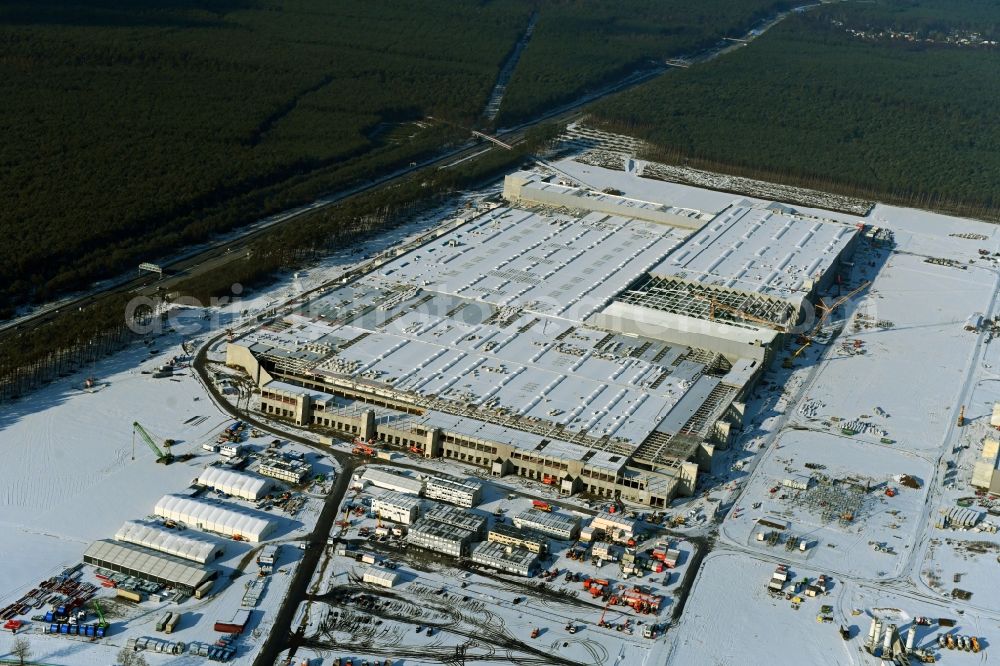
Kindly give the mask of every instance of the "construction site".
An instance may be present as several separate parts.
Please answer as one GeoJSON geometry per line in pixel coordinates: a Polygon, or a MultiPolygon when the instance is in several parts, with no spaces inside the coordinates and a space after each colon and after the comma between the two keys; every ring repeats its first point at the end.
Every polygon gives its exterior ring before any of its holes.
{"type": "Polygon", "coordinates": [[[715,450],[726,450],[743,423],[745,396],[786,340],[812,335],[816,324],[810,301],[818,290],[837,282],[864,227],[797,212],[786,207],[741,201],[718,213],[673,209],[612,195],[588,196],[559,182],[559,176],[519,173],[506,177],[504,192],[510,203],[455,219],[425,244],[387,257],[372,273],[328,292],[228,342],[227,364],[243,369],[260,386],[260,411],[333,436],[353,436],[372,446],[478,465],[495,478],[517,475],[556,487],[561,495],[620,499],[655,509],[664,509],[676,497],[693,495],[700,475],[711,470],[715,450]]]}
{"type": "MultiPolygon", "coordinates": [[[[722,190],[747,189],[719,178],[717,191],[664,180],[681,167],[655,166],[616,151],[635,142],[588,129],[586,153],[509,174],[503,183],[291,277],[245,302],[221,306],[212,328],[194,336],[168,331],[106,364],[40,391],[31,410],[10,415],[6,435],[34,451],[7,459],[0,519],[18,539],[0,578],[0,656],[20,637],[29,637],[36,659],[52,666],[110,664],[122,648],[164,665],[205,659],[250,664],[262,653],[299,666],[465,663],[583,664],[750,663],[788,664],[971,663],[989,658],[1000,608],[992,589],[1000,548],[1000,385],[995,372],[1000,250],[995,227],[974,221],[797,191],[792,204],[722,190]]],[[[201,321],[209,309],[184,308],[201,321]]]]}
{"type": "Polygon", "coordinates": [[[313,579],[314,595],[299,609],[303,626],[307,626],[304,647],[326,663],[364,662],[427,663],[462,658],[472,661],[542,664],[609,664],[621,655],[640,662],[655,653],[671,620],[673,608],[695,551],[695,545],[664,533],[662,516],[630,512],[617,503],[606,506],[615,514],[575,503],[561,505],[512,493],[505,482],[482,481],[482,502],[467,508],[446,505],[427,497],[426,490],[436,482],[436,476],[402,471],[376,476],[369,467],[356,470],[351,493],[343,504],[322,569],[313,579]],[[517,519],[532,511],[541,525],[568,523],[584,526],[582,532],[542,534],[517,519]],[[399,514],[392,507],[404,505],[408,511],[399,514]],[[389,574],[371,576],[372,568],[389,574]]]}

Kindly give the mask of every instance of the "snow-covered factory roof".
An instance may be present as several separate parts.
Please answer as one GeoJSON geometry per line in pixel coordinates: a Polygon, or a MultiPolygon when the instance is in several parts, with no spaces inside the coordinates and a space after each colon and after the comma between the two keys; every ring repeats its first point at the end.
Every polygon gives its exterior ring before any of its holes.
{"type": "Polygon", "coordinates": [[[785,207],[773,205],[769,206],[736,205],[721,213],[650,270],[650,274],[658,278],[674,278],[741,291],[753,292],[797,303],[830,268],[859,230],[854,226],[830,220],[799,215],[785,207]]]}
{"type": "Polygon", "coordinates": [[[408,494],[419,496],[423,491],[423,482],[417,479],[407,476],[390,472],[375,468],[370,467],[362,474],[362,480],[371,484],[377,487],[387,489],[399,493],[408,494]]]}
{"type": "Polygon", "coordinates": [[[256,475],[218,467],[206,467],[198,477],[198,483],[207,486],[224,493],[245,499],[257,500],[266,495],[272,484],[270,480],[256,475]]]}
{"type": "MultiPolygon", "coordinates": [[[[328,335],[319,342],[330,345],[330,351],[321,361],[311,358],[302,361],[302,368],[327,379],[387,387],[437,401],[504,411],[526,421],[548,422],[571,431],[587,431],[594,437],[608,436],[635,444],[641,441],[704,371],[704,364],[687,359],[687,347],[577,327],[564,321],[522,312],[503,322],[468,323],[465,312],[476,307],[475,302],[451,318],[445,314],[466,302],[445,297],[416,295],[384,312],[385,325],[360,320],[338,327],[326,327],[328,335]]],[[[322,325],[298,315],[287,316],[285,334],[291,336],[322,325]]],[[[277,383],[273,388],[295,392],[289,385],[277,383]]],[[[308,391],[316,401],[327,399],[314,390],[308,391]]],[[[450,412],[443,404],[437,411],[450,412]]],[[[313,349],[318,342],[303,345],[313,349]]]]}
{"type": "Polygon", "coordinates": [[[386,284],[403,284],[501,306],[518,306],[535,313],[564,317],[579,322],[608,302],[637,275],[649,269],[682,241],[684,234],[670,227],[602,213],[591,213],[581,218],[558,214],[548,215],[518,209],[498,208],[461,226],[444,236],[385,265],[373,279],[386,284]]]}
{"type": "Polygon", "coordinates": [[[155,504],[154,513],[168,519],[182,522],[190,526],[228,536],[239,535],[248,541],[255,542],[262,540],[273,528],[272,521],[253,515],[234,506],[176,495],[165,495],[155,504]]]}
{"type": "Polygon", "coordinates": [[[307,393],[328,412],[352,408],[331,394],[364,395],[387,393],[418,406],[419,414],[385,413],[384,418],[397,425],[419,423],[487,441],[502,441],[538,455],[580,459],[600,448],[611,455],[596,456],[592,464],[617,474],[631,454],[672,411],[701,377],[718,371],[721,354],[694,349],[684,341],[671,342],[663,335],[586,324],[681,244],[686,232],[671,226],[596,212],[573,215],[500,207],[453,227],[414,250],[386,259],[377,271],[322,295],[296,310],[241,336],[235,343],[273,365],[276,375],[308,376],[328,385],[328,393],[273,381],[264,388],[295,394],[307,393]]]}
{"type": "Polygon", "coordinates": [[[136,521],[126,521],[114,536],[116,541],[131,543],[179,557],[204,564],[212,560],[214,555],[221,550],[221,546],[208,541],[194,538],[165,528],[136,521]]]}

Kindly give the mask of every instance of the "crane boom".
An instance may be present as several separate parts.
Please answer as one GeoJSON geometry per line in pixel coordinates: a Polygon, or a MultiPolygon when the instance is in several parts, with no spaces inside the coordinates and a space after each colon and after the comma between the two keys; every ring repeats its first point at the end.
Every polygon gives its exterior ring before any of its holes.
{"type": "Polygon", "coordinates": [[[821,323],[838,307],[858,293],[870,285],[870,281],[863,281],[859,286],[851,291],[847,294],[840,297],[829,306],[827,306],[821,302],[817,306],[822,310],[821,323]]]}
{"type": "Polygon", "coordinates": [[[737,316],[781,332],[787,332],[787,327],[772,321],[752,314],[731,306],[718,302],[717,299],[699,294],[691,294],[696,299],[705,301],[710,304],[710,308],[709,319],[715,321],[715,310],[718,309],[729,312],[737,316]]]}
{"type": "Polygon", "coordinates": [[[133,439],[137,431],[141,438],[146,443],[153,452],[158,462],[168,464],[174,460],[172,454],[165,453],[158,447],[150,433],[136,420],[133,424],[133,439]]]}
{"type": "Polygon", "coordinates": [[[101,608],[96,598],[93,602],[93,606],[96,613],[99,619],[100,626],[108,627],[108,623],[106,621],[101,608]]]}

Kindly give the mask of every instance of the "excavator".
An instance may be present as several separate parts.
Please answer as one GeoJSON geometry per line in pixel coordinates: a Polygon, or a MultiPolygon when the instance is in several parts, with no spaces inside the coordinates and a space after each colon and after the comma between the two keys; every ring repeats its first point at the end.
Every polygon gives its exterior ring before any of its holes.
{"type": "Polygon", "coordinates": [[[93,607],[95,612],[98,617],[99,621],[99,626],[106,629],[109,625],[104,616],[101,608],[96,598],[93,602],[93,607]]]}

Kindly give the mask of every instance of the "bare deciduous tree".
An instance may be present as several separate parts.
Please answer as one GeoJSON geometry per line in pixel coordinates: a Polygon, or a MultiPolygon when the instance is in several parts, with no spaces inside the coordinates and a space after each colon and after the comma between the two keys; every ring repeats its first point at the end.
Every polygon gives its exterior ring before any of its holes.
{"type": "Polygon", "coordinates": [[[23,637],[19,637],[15,639],[12,650],[12,654],[19,660],[20,666],[24,666],[26,660],[30,658],[31,654],[31,649],[29,641],[23,637]]]}

